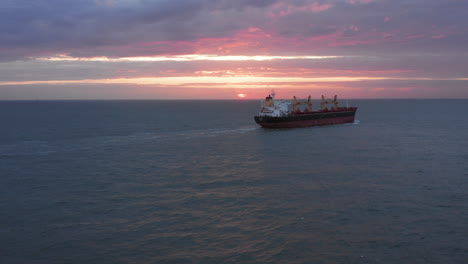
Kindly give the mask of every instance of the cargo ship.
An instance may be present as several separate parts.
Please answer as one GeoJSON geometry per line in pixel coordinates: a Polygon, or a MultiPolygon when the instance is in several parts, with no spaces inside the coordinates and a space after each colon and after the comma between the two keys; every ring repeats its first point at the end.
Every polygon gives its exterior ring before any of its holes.
{"type": "Polygon", "coordinates": [[[354,123],[357,107],[339,107],[337,97],[336,94],[333,99],[326,99],[322,94],[321,102],[321,106],[320,110],[313,110],[312,107],[311,96],[309,96],[307,100],[299,100],[294,96],[292,101],[290,100],[276,100],[274,91],[263,100],[259,114],[254,117],[256,123],[262,127],[269,128],[292,128],[330,125],[348,123],[354,123]]]}

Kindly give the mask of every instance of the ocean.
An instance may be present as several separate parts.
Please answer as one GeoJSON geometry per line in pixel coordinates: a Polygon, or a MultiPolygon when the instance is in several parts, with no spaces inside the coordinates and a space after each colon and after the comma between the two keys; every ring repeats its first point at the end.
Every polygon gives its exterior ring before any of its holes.
{"type": "Polygon", "coordinates": [[[261,106],[257,100],[222,101],[1,101],[0,109],[0,264],[97,263],[435,263],[468,263],[468,100],[349,100],[350,105],[359,107],[355,123],[320,127],[289,129],[262,129],[252,119],[261,106]]]}

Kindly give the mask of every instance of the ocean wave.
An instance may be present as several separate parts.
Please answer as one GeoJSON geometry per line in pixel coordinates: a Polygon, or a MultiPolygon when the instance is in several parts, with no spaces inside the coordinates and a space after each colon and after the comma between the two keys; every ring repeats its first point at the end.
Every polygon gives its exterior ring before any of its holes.
{"type": "Polygon", "coordinates": [[[12,144],[8,144],[0,145],[0,157],[8,157],[32,155],[36,156],[41,155],[46,155],[59,152],[67,152],[79,150],[91,150],[97,148],[110,147],[136,144],[143,143],[154,143],[159,141],[163,142],[175,140],[187,140],[197,138],[217,137],[227,135],[248,133],[256,130],[258,127],[243,127],[239,128],[209,129],[170,132],[147,132],[135,133],[123,136],[102,136],[69,140],[53,141],[23,141],[12,144]]]}
{"type": "Polygon", "coordinates": [[[8,157],[24,155],[46,155],[57,151],[45,141],[23,141],[17,143],[0,145],[0,157],[8,157]]]}

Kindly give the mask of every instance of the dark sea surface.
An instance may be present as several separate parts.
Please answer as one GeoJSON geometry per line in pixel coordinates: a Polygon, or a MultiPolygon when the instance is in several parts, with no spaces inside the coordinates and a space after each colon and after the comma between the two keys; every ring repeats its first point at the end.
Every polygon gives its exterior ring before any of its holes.
{"type": "Polygon", "coordinates": [[[0,263],[80,263],[420,263],[468,263],[468,100],[350,100],[350,105],[359,106],[355,124],[293,129],[261,129],[254,123],[253,117],[259,110],[259,101],[32,101],[0,102],[0,263]]]}

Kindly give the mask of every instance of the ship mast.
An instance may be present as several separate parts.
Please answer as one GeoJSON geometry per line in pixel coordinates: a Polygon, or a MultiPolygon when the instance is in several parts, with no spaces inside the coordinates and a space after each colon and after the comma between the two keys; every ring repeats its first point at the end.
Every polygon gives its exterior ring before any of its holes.
{"type": "Polygon", "coordinates": [[[337,95],[335,95],[334,98],[333,103],[332,101],[334,108],[334,110],[337,110],[338,106],[337,95]]]}

